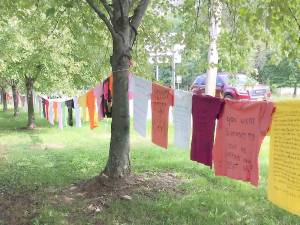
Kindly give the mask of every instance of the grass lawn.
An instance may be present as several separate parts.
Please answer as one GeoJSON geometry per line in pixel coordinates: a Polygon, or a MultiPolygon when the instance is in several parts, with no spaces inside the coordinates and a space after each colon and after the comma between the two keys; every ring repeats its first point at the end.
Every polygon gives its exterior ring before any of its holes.
{"type": "MultiPolygon", "coordinates": [[[[14,119],[11,112],[4,113],[0,112],[0,225],[14,224],[53,225],[69,224],[127,225],[173,225],[248,224],[269,225],[273,224],[284,225],[293,225],[300,224],[300,217],[295,216],[271,204],[266,197],[266,190],[268,159],[268,138],[263,144],[260,156],[260,188],[254,188],[248,184],[221,177],[215,177],[212,170],[189,160],[189,151],[175,148],[170,140],[170,148],[166,150],[157,147],[150,142],[150,136],[146,139],[139,137],[133,130],[131,136],[131,155],[133,172],[137,174],[150,174],[155,177],[161,174],[170,174],[178,180],[178,184],[173,180],[172,185],[157,189],[150,187],[148,192],[138,190],[130,193],[132,200],[125,200],[121,198],[110,198],[99,212],[93,210],[89,202],[97,200],[84,198],[76,199],[61,199],[65,191],[70,189],[74,183],[82,182],[98,175],[107,160],[110,136],[110,121],[100,122],[99,128],[91,131],[87,123],[82,129],[68,128],[62,131],[55,127],[51,128],[45,120],[37,118],[38,129],[31,131],[21,129],[26,123],[26,114],[21,114],[20,118],[14,119]]],[[[162,184],[165,178],[161,178],[162,184]]]]}

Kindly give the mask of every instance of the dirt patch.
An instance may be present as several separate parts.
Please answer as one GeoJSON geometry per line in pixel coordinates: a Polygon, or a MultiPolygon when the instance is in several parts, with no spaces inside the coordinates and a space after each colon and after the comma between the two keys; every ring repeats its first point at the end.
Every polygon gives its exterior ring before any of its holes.
{"type": "MultiPolygon", "coordinates": [[[[107,177],[102,175],[94,178],[86,182],[73,185],[56,197],[56,204],[68,205],[73,208],[72,205],[76,205],[79,201],[81,204],[80,212],[89,216],[93,216],[104,211],[105,209],[109,207],[110,203],[117,200],[127,201],[131,201],[136,194],[145,196],[151,198],[155,198],[159,192],[172,192],[177,195],[181,195],[180,191],[177,186],[187,181],[181,179],[174,173],[145,173],[137,175],[132,175],[124,179],[111,180],[107,177]]],[[[78,214],[78,205],[75,211],[70,213],[70,222],[75,221],[78,214]]]]}
{"type": "Polygon", "coordinates": [[[9,194],[0,190],[0,224],[19,225],[24,225],[31,224],[32,220],[38,216],[41,210],[46,203],[57,209],[67,207],[69,211],[68,218],[70,224],[76,224],[83,215],[90,218],[95,218],[98,213],[104,213],[113,201],[119,200],[124,201],[132,201],[136,195],[140,195],[151,198],[155,198],[160,191],[167,192],[172,192],[181,196],[182,193],[177,186],[187,181],[181,179],[174,173],[144,173],[142,174],[133,174],[125,179],[111,180],[104,176],[98,176],[86,182],[77,183],[71,186],[59,193],[56,190],[44,189],[46,195],[40,196],[40,194],[32,192],[13,193],[9,194]]]}
{"type": "Polygon", "coordinates": [[[6,145],[0,145],[0,163],[1,165],[1,161],[6,161],[7,160],[8,148],[6,145]]]}
{"type": "Polygon", "coordinates": [[[2,193],[0,193],[0,224],[19,225],[27,225],[31,224],[30,221],[34,218],[37,213],[39,203],[40,202],[35,199],[34,195],[28,194],[30,193],[25,193],[21,195],[10,195],[2,193]]]}
{"type": "Polygon", "coordinates": [[[35,150],[48,150],[61,149],[65,148],[65,145],[61,144],[47,144],[41,143],[43,144],[36,144],[30,145],[30,149],[35,150]]]}
{"type": "Polygon", "coordinates": [[[33,132],[37,131],[41,131],[45,128],[41,127],[33,127],[35,128],[28,127],[30,128],[26,127],[20,127],[15,129],[18,131],[33,132]]]}
{"type": "Polygon", "coordinates": [[[183,180],[179,178],[175,173],[145,173],[136,175],[138,174],[131,175],[125,179],[118,179],[112,180],[104,175],[98,176],[86,182],[76,184],[72,186],[68,189],[63,192],[63,195],[72,196],[73,198],[80,197],[88,198],[89,199],[97,197],[104,197],[104,195],[107,200],[110,197],[116,198],[120,198],[126,195],[130,195],[137,192],[151,191],[155,190],[166,191],[175,191],[178,185],[184,182],[183,180]]]}

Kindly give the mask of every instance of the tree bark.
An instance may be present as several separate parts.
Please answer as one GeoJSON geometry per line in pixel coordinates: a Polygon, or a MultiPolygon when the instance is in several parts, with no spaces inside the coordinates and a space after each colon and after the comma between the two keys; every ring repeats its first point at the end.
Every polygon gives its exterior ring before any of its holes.
{"type": "Polygon", "coordinates": [[[18,106],[19,102],[17,91],[17,87],[16,84],[12,84],[11,88],[12,87],[13,100],[14,108],[14,117],[20,116],[19,115],[19,110],[18,106]]]}
{"type": "Polygon", "coordinates": [[[217,42],[220,31],[221,19],[221,12],[222,6],[220,0],[213,0],[211,1],[210,14],[211,14],[210,19],[210,44],[208,52],[208,61],[207,80],[206,84],[205,93],[206,95],[215,96],[216,92],[216,81],[217,75],[218,57],[217,42]]]}
{"type": "Polygon", "coordinates": [[[7,94],[4,88],[2,90],[2,94],[1,92],[2,96],[2,100],[3,108],[3,112],[6,112],[7,110],[7,94]]]}
{"type": "Polygon", "coordinates": [[[111,58],[111,64],[113,72],[113,107],[112,114],[111,137],[110,148],[109,153],[109,157],[104,173],[108,176],[112,178],[117,178],[126,176],[131,173],[130,159],[129,155],[130,147],[129,131],[130,127],[129,114],[128,88],[129,60],[131,51],[130,48],[129,32],[130,32],[129,27],[123,28],[122,32],[124,39],[120,38],[114,38],[113,43],[113,54],[111,58]]]}
{"type": "Polygon", "coordinates": [[[297,88],[298,84],[296,83],[294,84],[294,88],[293,97],[296,98],[297,96],[297,88]]]}
{"type": "Polygon", "coordinates": [[[26,81],[25,79],[27,95],[28,113],[28,119],[27,128],[30,129],[34,129],[35,127],[35,119],[34,110],[33,93],[33,89],[34,79],[31,77],[27,77],[26,75],[26,81]]]}

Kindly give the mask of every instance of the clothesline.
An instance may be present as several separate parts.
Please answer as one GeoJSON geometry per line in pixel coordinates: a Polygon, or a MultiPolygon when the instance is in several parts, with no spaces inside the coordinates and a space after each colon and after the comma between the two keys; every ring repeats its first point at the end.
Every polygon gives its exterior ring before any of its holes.
{"type": "MultiPolygon", "coordinates": [[[[262,142],[272,124],[270,135],[271,139],[268,197],[273,203],[300,216],[300,192],[299,188],[300,184],[300,148],[300,138],[296,135],[300,135],[300,101],[288,102],[276,104],[269,101],[240,101],[224,99],[208,96],[194,95],[190,92],[168,88],[137,76],[131,76],[128,89],[130,97],[133,98],[133,122],[135,130],[144,138],[147,134],[148,101],[151,101],[152,129],[152,143],[167,149],[168,145],[169,107],[173,107],[174,138],[173,143],[178,147],[187,149],[191,148],[190,159],[214,169],[215,176],[225,176],[237,180],[248,182],[257,187],[259,183],[259,153],[262,142]],[[282,167],[287,162],[294,167],[282,167]],[[292,122],[287,122],[284,118],[292,118],[292,122]],[[290,192],[284,190],[289,186],[290,192]],[[292,139],[284,133],[292,135],[292,139]],[[294,104],[291,108],[289,104],[294,104]],[[191,119],[193,123],[191,128],[191,119]],[[287,174],[291,174],[290,178],[287,174]]],[[[91,129],[97,127],[94,115],[96,110],[98,121],[105,117],[110,117],[113,104],[112,76],[79,97],[72,98],[75,107],[68,106],[68,110],[74,108],[76,112],[76,126],[80,127],[80,113],[86,121],[86,108],[88,108],[91,129]]],[[[60,120],[59,124],[66,121],[63,102],[57,102],[60,120]]]]}

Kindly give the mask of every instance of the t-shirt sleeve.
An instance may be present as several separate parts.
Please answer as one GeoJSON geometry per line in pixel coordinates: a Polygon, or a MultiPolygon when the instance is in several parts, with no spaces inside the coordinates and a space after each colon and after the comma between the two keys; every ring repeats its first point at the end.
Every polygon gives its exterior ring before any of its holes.
{"type": "Polygon", "coordinates": [[[270,127],[272,120],[272,115],[275,110],[275,108],[274,103],[270,102],[263,102],[265,103],[261,105],[260,110],[260,130],[262,135],[265,136],[267,133],[270,127]]]}

